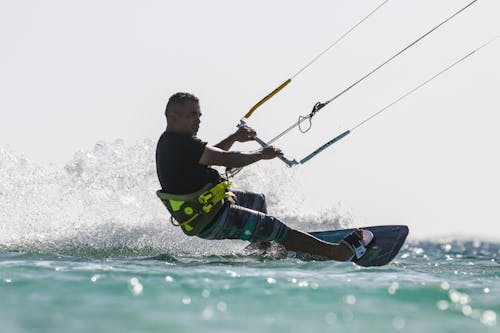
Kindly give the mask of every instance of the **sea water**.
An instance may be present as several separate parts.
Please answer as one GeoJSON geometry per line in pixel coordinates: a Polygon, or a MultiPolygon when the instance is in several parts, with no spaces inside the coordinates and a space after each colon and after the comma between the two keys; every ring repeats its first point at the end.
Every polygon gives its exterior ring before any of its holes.
{"type": "MultiPolygon", "coordinates": [[[[155,197],[157,183],[154,162],[154,142],[146,141],[129,147],[119,140],[112,143],[99,142],[92,150],[79,152],[63,167],[41,167],[0,148],[0,332],[324,332],[500,332],[500,243],[475,240],[417,241],[410,238],[392,263],[383,267],[363,268],[354,264],[329,261],[302,261],[292,257],[278,260],[271,255],[260,257],[248,255],[242,250],[247,243],[240,241],[206,241],[185,236],[168,222],[166,210],[155,197]]],[[[270,211],[293,226],[303,229],[322,230],[349,227],[352,223],[349,214],[336,207],[324,208],[321,213],[312,213],[300,206],[300,197],[289,196],[296,192],[289,175],[249,167],[236,177],[238,187],[254,191],[265,187],[270,211]]]]}

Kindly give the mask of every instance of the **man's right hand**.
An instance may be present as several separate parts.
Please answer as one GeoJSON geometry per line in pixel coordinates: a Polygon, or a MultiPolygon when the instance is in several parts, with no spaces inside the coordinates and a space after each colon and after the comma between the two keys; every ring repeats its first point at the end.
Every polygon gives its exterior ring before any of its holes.
{"type": "Polygon", "coordinates": [[[268,146],[260,149],[260,151],[262,158],[267,160],[275,158],[281,156],[283,156],[283,152],[278,148],[272,146],[268,146]]]}

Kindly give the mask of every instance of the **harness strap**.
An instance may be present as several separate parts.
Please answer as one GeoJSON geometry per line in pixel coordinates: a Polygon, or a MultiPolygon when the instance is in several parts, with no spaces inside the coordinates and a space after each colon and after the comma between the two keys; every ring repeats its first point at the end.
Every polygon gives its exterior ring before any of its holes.
{"type": "Polygon", "coordinates": [[[176,226],[180,226],[184,232],[189,235],[195,235],[205,227],[212,220],[223,205],[226,200],[234,201],[235,195],[228,190],[231,185],[230,181],[224,181],[213,186],[213,184],[208,184],[197,192],[183,195],[171,194],[161,191],[157,191],[157,195],[161,200],[171,214],[171,223],[176,226]]]}

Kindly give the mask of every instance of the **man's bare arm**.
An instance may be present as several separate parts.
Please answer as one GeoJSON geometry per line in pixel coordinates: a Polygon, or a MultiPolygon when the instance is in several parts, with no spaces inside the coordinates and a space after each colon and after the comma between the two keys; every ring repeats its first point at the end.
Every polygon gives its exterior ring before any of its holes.
{"type": "Polygon", "coordinates": [[[235,142],[244,142],[254,140],[256,137],[256,131],[251,128],[245,125],[240,127],[239,127],[237,131],[230,135],[228,137],[217,144],[214,147],[227,151],[230,150],[230,149],[235,142]]]}
{"type": "Polygon", "coordinates": [[[237,141],[233,133],[226,138],[214,146],[214,148],[217,148],[226,151],[230,150],[230,149],[235,142],[237,141]]]}
{"type": "Polygon", "coordinates": [[[261,160],[274,158],[278,156],[282,156],[282,152],[278,149],[273,147],[266,147],[256,151],[245,152],[231,151],[225,151],[225,150],[207,145],[199,161],[200,164],[207,165],[217,165],[231,168],[238,167],[243,167],[261,160]]]}

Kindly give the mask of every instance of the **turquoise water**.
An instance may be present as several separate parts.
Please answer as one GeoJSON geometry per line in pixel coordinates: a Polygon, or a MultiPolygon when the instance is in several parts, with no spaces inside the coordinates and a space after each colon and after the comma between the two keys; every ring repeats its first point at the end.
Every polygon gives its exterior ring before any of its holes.
{"type": "Polygon", "coordinates": [[[0,320],[3,332],[275,332],[331,332],[343,330],[350,332],[365,332],[367,328],[376,332],[470,332],[474,330],[485,332],[500,332],[499,320],[500,310],[500,244],[455,241],[447,243],[420,242],[406,245],[393,263],[382,268],[362,268],[355,265],[331,262],[305,262],[295,259],[278,260],[245,256],[241,254],[206,256],[159,255],[155,257],[117,258],[84,258],[67,255],[3,252],[0,256],[0,320]]]}
{"type": "MultiPolygon", "coordinates": [[[[93,150],[79,152],[63,167],[41,167],[0,148],[0,332],[288,332],[500,332],[500,243],[466,240],[417,241],[410,238],[392,264],[377,268],[362,268],[350,263],[303,261],[293,258],[282,260],[244,255],[244,241],[207,241],[187,237],[168,223],[166,211],[154,194],[158,186],[154,166],[154,143],[149,140],[129,147],[119,140],[112,143],[98,143],[93,150]]],[[[325,207],[317,212],[309,211],[294,174],[272,169],[247,168],[235,178],[236,185],[243,189],[263,191],[267,195],[269,211],[293,227],[314,231],[344,228],[357,224],[341,206],[325,207]]]]}

